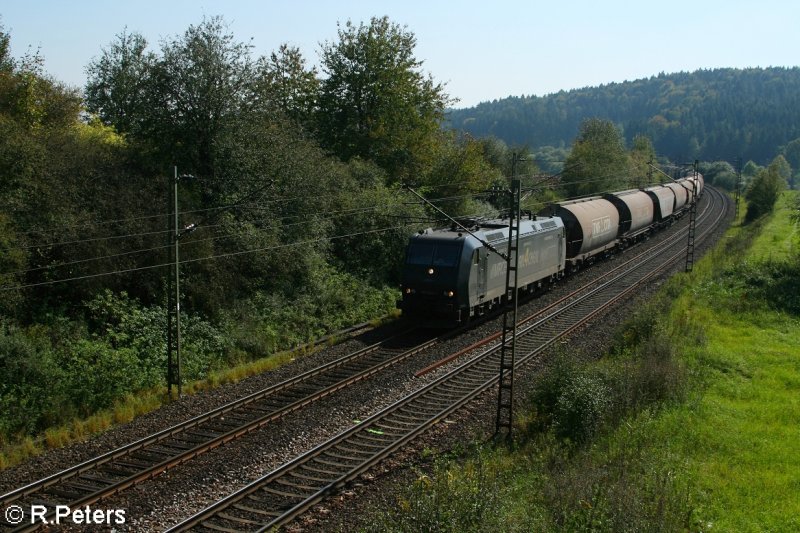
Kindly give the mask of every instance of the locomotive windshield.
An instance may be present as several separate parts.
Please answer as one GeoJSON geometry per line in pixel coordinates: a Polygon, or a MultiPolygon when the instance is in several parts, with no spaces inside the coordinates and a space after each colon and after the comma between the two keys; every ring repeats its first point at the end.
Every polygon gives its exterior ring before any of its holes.
{"type": "Polygon", "coordinates": [[[409,246],[407,258],[408,264],[440,266],[450,267],[457,266],[460,257],[461,249],[461,245],[441,244],[414,242],[409,246]]]}

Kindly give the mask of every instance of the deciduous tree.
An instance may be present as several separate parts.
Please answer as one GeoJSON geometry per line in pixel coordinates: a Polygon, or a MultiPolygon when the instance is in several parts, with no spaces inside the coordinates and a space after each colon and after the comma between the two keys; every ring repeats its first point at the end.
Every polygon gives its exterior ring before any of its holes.
{"type": "Polygon", "coordinates": [[[311,126],[312,117],[315,109],[319,91],[319,80],[316,68],[306,69],[305,61],[299,49],[282,43],[278,51],[271,53],[269,58],[262,58],[259,63],[260,77],[257,91],[260,102],[269,109],[278,111],[307,128],[311,126]]]}
{"type": "Polygon", "coordinates": [[[703,174],[706,184],[723,188],[730,191],[735,190],[737,177],[736,172],[731,164],[725,161],[717,161],[709,163],[700,163],[700,172],[703,174]]]}
{"type": "Polygon", "coordinates": [[[199,25],[191,25],[182,36],[162,44],[161,57],[156,67],[154,79],[157,105],[160,115],[159,120],[164,140],[178,151],[177,162],[184,168],[206,178],[213,178],[217,171],[215,164],[217,139],[229,121],[237,117],[241,107],[252,100],[254,92],[255,72],[250,43],[237,42],[221,16],[203,20],[199,25]]]}
{"type": "Polygon", "coordinates": [[[635,180],[636,185],[641,186],[648,182],[647,177],[651,172],[650,164],[656,164],[656,153],[650,138],[644,135],[637,135],[633,140],[632,147],[629,155],[630,161],[629,175],[635,180]]]}
{"type": "Polygon", "coordinates": [[[594,118],[584,121],[565,164],[563,175],[564,186],[568,196],[579,196],[619,188],[628,182],[628,158],[621,134],[611,121],[594,118]]]}
{"type": "Polygon", "coordinates": [[[746,164],[742,167],[742,175],[749,177],[755,177],[763,168],[752,160],[748,160],[746,164]]]}
{"type": "Polygon", "coordinates": [[[326,76],[321,85],[318,120],[321,143],[345,161],[357,156],[375,161],[395,180],[419,176],[427,171],[434,156],[440,120],[450,99],[443,86],[421,71],[422,62],[414,56],[416,37],[409,30],[383,18],[372,18],[369,24],[355,25],[349,21],[338,29],[338,42],[327,42],[322,45],[321,54],[322,69],[326,76]]]}
{"type": "Polygon", "coordinates": [[[146,50],[147,43],[140,35],[123,32],[98,60],[92,62],[88,68],[89,79],[86,89],[88,108],[99,115],[103,121],[151,146],[162,168],[176,163],[184,171],[206,178],[212,178],[217,175],[218,139],[230,123],[240,117],[242,109],[254,102],[256,76],[255,63],[251,56],[252,44],[236,41],[221,17],[212,17],[190,26],[182,35],[162,42],[160,56],[146,50]]]}
{"type": "Polygon", "coordinates": [[[790,165],[794,173],[800,171],[800,138],[798,138],[793,140],[787,144],[784,150],[784,155],[787,161],[790,165]]]}
{"type": "Polygon", "coordinates": [[[153,105],[152,76],[156,60],[155,54],[147,51],[147,41],[142,35],[124,30],[109,47],[104,49],[100,57],[91,61],[87,68],[87,83],[85,89],[85,97],[87,109],[96,114],[107,125],[113,125],[120,134],[145,134],[145,124],[152,111],[149,107],[153,105]]]}
{"type": "Polygon", "coordinates": [[[0,25],[0,72],[10,72],[13,67],[13,62],[10,53],[10,35],[4,31],[3,25],[0,25]]]}
{"type": "Polygon", "coordinates": [[[775,204],[780,193],[785,187],[785,181],[780,173],[781,163],[776,159],[765,169],[760,171],[748,188],[745,196],[748,202],[748,206],[746,216],[746,221],[751,221],[773,210],[775,204]]]}
{"type": "Polygon", "coordinates": [[[773,169],[780,177],[786,186],[790,182],[792,175],[792,169],[784,156],[779,154],[779,155],[775,157],[771,163],[770,162],[769,168],[773,169]]]}

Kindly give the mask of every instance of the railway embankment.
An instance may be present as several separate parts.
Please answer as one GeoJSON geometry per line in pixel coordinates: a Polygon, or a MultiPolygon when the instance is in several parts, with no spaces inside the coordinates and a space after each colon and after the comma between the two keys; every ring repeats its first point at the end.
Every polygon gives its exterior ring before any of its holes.
{"type": "Polygon", "coordinates": [[[457,530],[550,531],[573,530],[623,531],[644,530],[679,531],[787,531],[800,529],[800,488],[795,477],[800,468],[800,261],[800,194],[785,192],[771,215],[749,224],[735,223],[712,251],[696,264],[693,272],[672,277],[618,329],[603,356],[598,359],[589,346],[577,354],[567,347],[538,379],[518,413],[515,443],[510,448],[477,443],[452,450],[446,457],[421,463],[402,489],[385,492],[381,507],[359,523],[366,530],[457,530]]]}

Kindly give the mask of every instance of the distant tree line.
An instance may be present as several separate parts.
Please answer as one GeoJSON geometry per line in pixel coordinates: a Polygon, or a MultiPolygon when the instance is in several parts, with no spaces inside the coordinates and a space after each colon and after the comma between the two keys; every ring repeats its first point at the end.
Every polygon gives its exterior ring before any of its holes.
{"type": "Polygon", "coordinates": [[[636,136],[646,135],[659,153],[674,161],[711,160],[732,160],[741,154],[763,165],[769,163],[777,148],[800,136],[800,67],[701,70],[690,73],[660,74],[651,78],[560,92],[544,96],[510,97],[483,103],[471,108],[450,110],[448,114],[449,125],[477,137],[494,136],[510,144],[527,144],[534,147],[552,146],[559,147],[569,146],[577,135],[582,121],[588,118],[608,119],[622,130],[626,142],[631,143],[636,136]]]}

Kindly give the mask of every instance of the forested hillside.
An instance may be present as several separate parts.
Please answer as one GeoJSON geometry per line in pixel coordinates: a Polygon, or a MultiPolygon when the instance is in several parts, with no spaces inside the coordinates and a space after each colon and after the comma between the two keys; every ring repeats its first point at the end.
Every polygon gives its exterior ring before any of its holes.
{"type": "MultiPolygon", "coordinates": [[[[270,355],[339,328],[384,315],[394,309],[400,265],[408,235],[430,220],[418,201],[400,185],[410,179],[431,198],[448,197],[447,210],[459,214],[492,209],[469,193],[484,191],[505,173],[486,158],[482,143],[440,128],[449,97],[414,58],[415,35],[385,18],[339,26],[338,39],[323,43],[320,63],[324,75],[308,65],[298,49],[285,45],[266,56],[256,57],[250,43],[238,41],[222,18],[209,18],[154,46],[137,33],[122,31],[87,67],[88,83],[82,92],[49,77],[37,53],[14,59],[9,53],[12,36],[0,27],[0,368],[0,467],[4,444],[114,405],[129,395],[164,384],[167,371],[167,312],[175,313],[173,271],[179,246],[183,381],[202,379],[215,370],[270,355]]],[[[496,161],[510,161],[500,146],[496,161]]]]}
{"type": "Polygon", "coordinates": [[[541,97],[512,97],[479,104],[473,108],[453,110],[448,114],[451,125],[478,137],[495,136],[512,145],[527,144],[532,147],[551,146],[570,146],[577,134],[582,120],[592,117],[608,119],[621,127],[629,144],[637,135],[648,135],[658,153],[675,161],[688,161],[698,158],[706,160],[730,160],[741,155],[762,164],[769,163],[777,148],[800,136],[800,68],[713,69],[688,73],[660,74],[651,78],[561,92],[541,97]]]}

